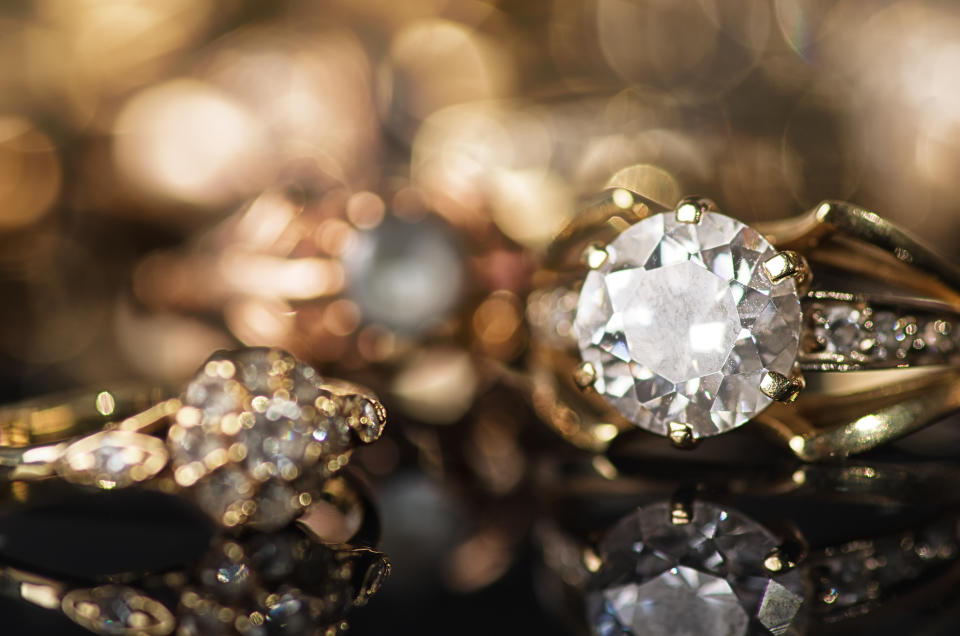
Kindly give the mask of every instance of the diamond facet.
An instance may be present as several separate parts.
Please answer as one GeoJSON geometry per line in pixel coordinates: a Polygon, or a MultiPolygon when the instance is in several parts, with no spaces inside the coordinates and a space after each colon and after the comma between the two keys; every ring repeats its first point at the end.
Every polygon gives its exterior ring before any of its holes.
{"type": "Polygon", "coordinates": [[[653,432],[667,436],[671,422],[689,424],[697,437],[714,435],[739,426],[768,406],[771,400],[759,390],[760,380],[768,370],[790,375],[797,354],[801,313],[795,280],[789,278],[776,283],[771,282],[762,265],[777,253],[767,240],[755,230],[727,216],[708,211],[696,224],[679,222],[673,213],[656,214],[629,227],[605,248],[609,256],[601,266],[588,273],[581,289],[574,327],[583,361],[591,363],[598,374],[594,386],[624,417],[653,432]]]}
{"type": "Polygon", "coordinates": [[[738,512],[707,503],[694,502],[689,523],[673,524],[670,503],[658,503],[638,509],[617,523],[599,545],[602,565],[588,583],[587,606],[589,623],[594,633],[603,636],[633,636],[665,634],[747,636],[790,633],[804,599],[804,589],[800,573],[794,570],[774,575],[763,568],[765,554],[778,545],[775,536],[738,512]]]}

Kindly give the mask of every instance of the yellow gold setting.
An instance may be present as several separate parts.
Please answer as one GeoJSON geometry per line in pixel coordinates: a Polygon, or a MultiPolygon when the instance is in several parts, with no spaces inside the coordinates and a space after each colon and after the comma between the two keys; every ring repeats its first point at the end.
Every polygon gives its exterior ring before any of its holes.
{"type": "MultiPolygon", "coordinates": [[[[758,379],[758,389],[774,403],[752,416],[752,426],[768,428],[801,460],[814,461],[861,453],[906,435],[960,408],[960,353],[960,269],[875,213],[848,203],[827,200],[797,218],[757,225],[757,230],[777,251],[762,262],[762,273],[772,285],[796,284],[802,311],[800,345],[792,372],[765,371],[758,379]],[[846,392],[824,391],[819,377],[809,390],[801,371],[848,371],[890,369],[890,384],[846,392]],[[883,294],[810,287],[820,266],[847,274],[852,279],[889,285],[894,292],[883,294]],[[916,373],[904,380],[895,369],[916,366],[916,373]]],[[[610,244],[619,234],[648,217],[671,212],[678,223],[703,225],[704,214],[715,212],[717,207],[707,199],[689,197],[670,207],[633,189],[629,168],[612,178],[605,196],[574,219],[549,246],[538,281],[548,288],[575,290],[585,268],[609,270],[608,253],[597,246],[610,244]]],[[[535,338],[530,358],[538,412],[570,442],[601,451],[615,439],[607,433],[600,440],[589,433],[599,425],[620,434],[634,429],[634,424],[611,407],[599,382],[617,382],[615,377],[598,378],[597,366],[578,359],[572,337],[535,338]],[[580,392],[567,393],[551,379],[551,368],[555,377],[571,376],[580,392]],[[598,391],[582,392],[588,386],[598,391]]],[[[701,440],[688,423],[670,422],[664,435],[677,447],[689,448],[701,440]]],[[[561,316],[562,324],[573,324],[573,314],[561,316]]],[[[549,321],[538,331],[551,330],[549,321]]]]}

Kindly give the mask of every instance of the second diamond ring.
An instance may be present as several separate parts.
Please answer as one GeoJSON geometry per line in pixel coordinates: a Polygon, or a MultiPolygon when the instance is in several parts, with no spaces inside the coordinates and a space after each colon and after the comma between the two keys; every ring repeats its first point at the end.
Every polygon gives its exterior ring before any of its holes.
{"type": "Polygon", "coordinates": [[[226,527],[246,525],[263,531],[283,527],[315,500],[327,479],[345,466],[356,446],[378,440],[385,424],[385,410],[378,400],[359,386],[320,377],[316,371],[280,349],[250,348],[213,354],[178,397],[163,398],[155,392],[132,390],[105,391],[68,399],[48,399],[0,408],[0,479],[12,483],[59,477],[71,483],[107,490],[144,483],[166,492],[186,494],[219,525],[226,527]]]}

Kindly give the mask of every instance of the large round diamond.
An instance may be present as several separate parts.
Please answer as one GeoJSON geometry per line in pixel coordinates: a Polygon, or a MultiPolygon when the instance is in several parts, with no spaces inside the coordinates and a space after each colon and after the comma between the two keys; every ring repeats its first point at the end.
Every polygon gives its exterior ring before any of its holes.
{"type": "Polygon", "coordinates": [[[605,248],[609,256],[600,267],[588,273],[580,293],[575,324],[582,359],[592,364],[597,373],[596,390],[627,418],[647,430],[666,436],[671,422],[690,424],[696,436],[712,436],[740,425],[768,406],[771,400],[758,389],[763,375],[770,370],[789,376],[797,354],[800,326],[800,303],[793,278],[772,284],[761,265],[777,252],[759,232],[725,215],[707,212],[698,223],[679,223],[673,213],[656,214],[629,227],[605,248]]]}
{"type": "Polygon", "coordinates": [[[675,524],[670,503],[661,503],[642,507],[618,522],[598,546],[603,565],[591,578],[587,592],[588,621],[594,633],[600,636],[699,636],[705,634],[724,636],[784,635],[792,633],[805,595],[801,574],[796,569],[775,576],[763,568],[765,557],[779,544],[770,532],[738,512],[711,504],[697,502],[693,506],[691,519],[686,524],[675,524]]]}

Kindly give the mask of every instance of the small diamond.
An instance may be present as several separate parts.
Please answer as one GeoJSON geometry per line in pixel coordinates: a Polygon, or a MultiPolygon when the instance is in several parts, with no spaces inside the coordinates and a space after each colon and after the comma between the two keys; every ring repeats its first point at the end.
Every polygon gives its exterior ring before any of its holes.
{"type": "Polygon", "coordinates": [[[71,444],[65,452],[57,468],[59,474],[70,482],[95,486],[105,489],[122,488],[156,475],[168,462],[168,453],[162,441],[150,435],[120,430],[108,430],[83,438],[71,444]]]}
{"type": "Polygon", "coordinates": [[[859,345],[865,333],[860,324],[861,314],[857,308],[846,304],[837,303],[818,308],[823,321],[814,329],[815,335],[821,336],[826,344],[825,352],[848,354],[860,350],[859,345]]]}
{"type": "Polygon", "coordinates": [[[62,609],[69,618],[80,625],[98,634],[117,635],[140,633],[169,633],[173,629],[174,619],[169,610],[157,601],[141,594],[133,588],[114,585],[105,585],[90,589],[76,589],[63,596],[62,609]]]}
{"type": "Polygon", "coordinates": [[[738,221],[717,213],[705,213],[698,224],[679,223],[671,213],[652,216],[631,226],[605,248],[609,256],[599,268],[588,273],[580,293],[575,324],[582,360],[590,362],[598,373],[594,388],[628,419],[646,429],[666,436],[671,422],[690,424],[697,436],[714,435],[739,426],[767,407],[771,400],[759,390],[760,380],[768,370],[790,375],[797,353],[800,329],[800,305],[794,280],[771,283],[761,265],[777,253],[763,236],[738,221]]]}
{"type": "Polygon", "coordinates": [[[199,576],[206,590],[210,591],[222,602],[233,602],[239,600],[250,592],[254,585],[254,577],[245,554],[240,546],[232,542],[228,542],[218,550],[213,550],[211,554],[200,567],[199,576]]]}
{"type": "Polygon", "coordinates": [[[280,633],[292,636],[305,636],[314,632],[316,628],[314,612],[311,606],[311,599],[295,588],[284,586],[279,593],[270,595],[265,603],[264,612],[268,629],[272,633],[280,633]]]}
{"type": "Polygon", "coordinates": [[[768,531],[738,512],[710,504],[696,502],[689,523],[673,524],[669,502],[642,507],[618,522],[598,546],[603,565],[588,583],[587,605],[589,625],[597,636],[632,636],[670,634],[703,634],[737,636],[786,633],[795,624],[804,596],[801,575],[796,570],[774,575],[762,568],[766,555],[777,546],[777,541],[768,531]]]}

